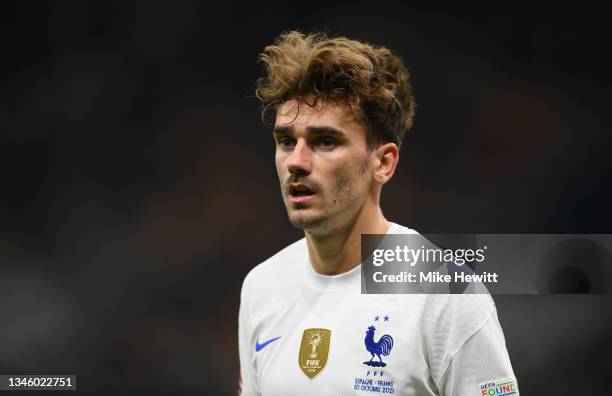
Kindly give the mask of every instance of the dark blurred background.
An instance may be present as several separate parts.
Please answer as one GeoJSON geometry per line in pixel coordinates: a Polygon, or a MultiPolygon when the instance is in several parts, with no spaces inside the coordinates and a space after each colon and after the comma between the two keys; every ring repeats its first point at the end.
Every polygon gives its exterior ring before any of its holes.
{"type": "MultiPolygon", "coordinates": [[[[5,3],[0,18],[0,182],[0,374],[69,373],[78,375],[79,394],[234,394],[238,374],[237,315],[242,278],[252,267],[303,235],[289,225],[280,196],[273,159],[274,148],[270,130],[261,124],[253,83],[263,73],[256,57],[283,29],[321,30],[387,46],[401,56],[411,71],[418,105],[415,126],[404,141],[398,173],[382,194],[386,217],[424,233],[611,233],[610,130],[612,52],[607,13],[584,4],[553,8],[427,4],[291,2],[280,3],[132,2],[59,2],[5,3]]],[[[494,296],[521,391],[526,395],[586,394],[604,389],[612,368],[612,318],[609,295],[498,296],[494,296]]]]}

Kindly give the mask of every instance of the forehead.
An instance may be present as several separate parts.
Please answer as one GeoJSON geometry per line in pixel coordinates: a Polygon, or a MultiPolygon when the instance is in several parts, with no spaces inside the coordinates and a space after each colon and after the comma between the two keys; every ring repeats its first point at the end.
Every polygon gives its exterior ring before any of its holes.
{"type": "Polygon", "coordinates": [[[354,131],[365,133],[362,124],[355,119],[355,110],[351,111],[345,104],[329,101],[319,100],[312,105],[312,101],[308,99],[308,103],[295,99],[290,99],[282,104],[278,109],[276,113],[275,127],[291,125],[295,130],[304,130],[310,126],[315,126],[322,127],[327,126],[342,130],[350,133],[354,131]]]}

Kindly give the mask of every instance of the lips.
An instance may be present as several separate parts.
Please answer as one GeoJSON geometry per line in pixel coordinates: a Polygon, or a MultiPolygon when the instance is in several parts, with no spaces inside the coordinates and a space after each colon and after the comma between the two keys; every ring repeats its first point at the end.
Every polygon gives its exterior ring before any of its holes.
{"type": "Polygon", "coordinates": [[[307,201],[311,199],[315,196],[316,192],[312,188],[307,185],[300,183],[294,183],[289,185],[289,189],[288,189],[290,201],[295,202],[303,202],[307,201]]]}
{"type": "Polygon", "coordinates": [[[308,186],[304,184],[299,183],[297,184],[294,183],[289,186],[289,194],[293,196],[298,196],[313,195],[314,191],[308,186]]]}

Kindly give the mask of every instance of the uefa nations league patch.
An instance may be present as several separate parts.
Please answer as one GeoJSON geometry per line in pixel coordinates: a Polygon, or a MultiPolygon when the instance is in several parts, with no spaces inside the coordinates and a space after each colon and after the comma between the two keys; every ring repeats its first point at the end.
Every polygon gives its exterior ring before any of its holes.
{"type": "Polygon", "coordinates": [[[510,378],[512,379],[499,380],[487,382],[480,385],[480,396],[499,396],[512,395],[514,396],[519,395],[518,386],[515,378],[510,378]]]}

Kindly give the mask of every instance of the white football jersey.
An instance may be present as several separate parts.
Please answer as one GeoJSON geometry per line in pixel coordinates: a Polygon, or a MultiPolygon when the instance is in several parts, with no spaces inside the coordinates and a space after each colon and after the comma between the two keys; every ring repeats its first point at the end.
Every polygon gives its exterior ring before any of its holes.
{"type": "MultiPolygon", "coordinates": [[[[489,294],[401,294],[373,295],[361,294],[360,266],[340,275],[326,276],[316,273],[310,263],[305,239],[301,239],[254,268],[246,277],[243,284],[239,317],[239,343],[242,395],[288,396],[299,395],[373,395],[377,394],[479,396],[518,395],[518,389],[493,301],[489,294]]],[[[413,230],[392,223],[387,234],[415,234],[413,230]]]]}

